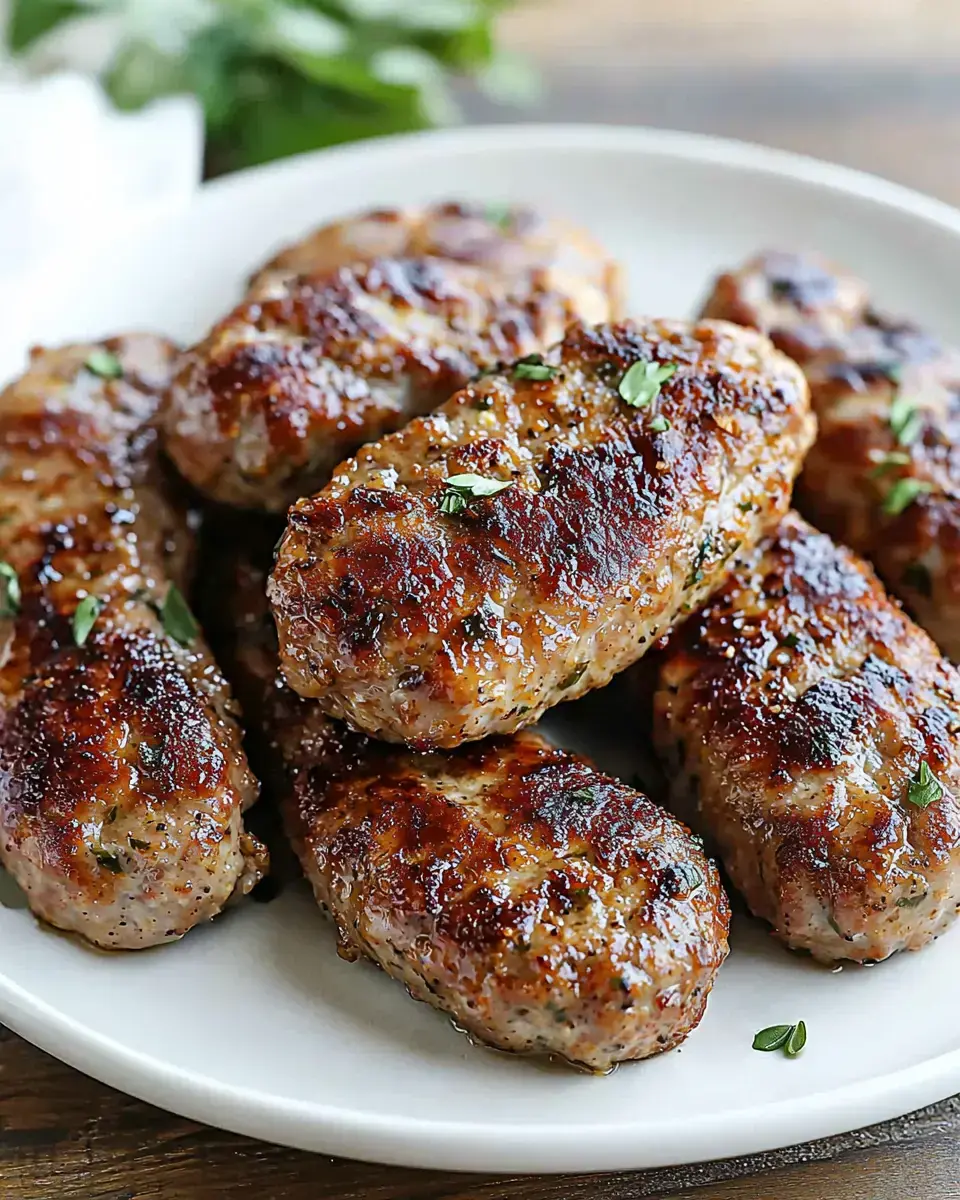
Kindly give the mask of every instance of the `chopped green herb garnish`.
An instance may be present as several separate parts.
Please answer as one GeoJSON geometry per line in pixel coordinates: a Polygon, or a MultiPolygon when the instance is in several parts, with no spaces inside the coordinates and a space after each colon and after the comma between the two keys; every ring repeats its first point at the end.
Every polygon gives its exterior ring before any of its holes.
{"type": "Polygon", "coordinates": [[[920,495],[928,493],[932,490],[932,486],[929,482],[910,477],[905,477],[896,481],[884,499],[883,506],[884,513],[891,516],[897,516],[906,510],[920,495]]]}
{"type": "Polygon", "coordinates": [[[684,586],[689,589],[702,582],[704,577],[703,566],[712,546],[712,535],[706,534],[699,547],[696,558],[692,566],[684,586]]]}
{"type": "Polygon", "coordinates": [[[870,472],[871,478],[878,478],[880,477],[896,466],[908,465],[911,460],[910,455],[902,451],[892,451],[887,453],[879,463],[870,472]]]}
{"type": "Polygon", "coordinates": [[[660,392],[661,385],[672,377],[678,369],[677,364],[641,360],[631,364],[619,382],[618,391],[621,398],[632,407],[641,408],[648,406],[660,392]]]}
{"type": "Polygon", "coordinates": [[[130,846],[141,851],[148,851],[151,847],[151,843],[141,840],[129,835],[128,840],[130,846]]]}
{"type": "Polygon", "coordinates": [[[445,481],[446,490],[441,500],[440,512],[445,515],[458,515],[467,509],[471,501],[478,498],[493,496],[511,486],[513,481],[504,481],[488,479],[472,473],[466,473],[449,477],[445,481]]]}
{"type": "Polygon", "coordinates": [[[782,645],[792,649],[797,647],[800,642],[800,637],[794,633],[788,633],[783,639],[782,645]]]}
{"type": "Polygon", "coordinates": [[[73,615],[72,628],[74,640],[77,646],[84,645],[98,617],[104,606],[104,601],[98,596],[90,594],[81,599],[73,615]]]}
{"type": "Polygon", "coordinates": [[[903,583],[916,590],[927,599],[931,598],[933,593],[933,582],[930,570],[924,563],[918,561],[909,564],[905,569],[903,575],[903,583]]]}
{"type": "Polygon", "coordinates": [[[944,791],[943,785],[934,774],[926,761],[921,761],[917,773],[909,780],[907,798],[910,803],[920,808],[925,809],[942,798],[944,791]]]}
{"type": "Polygon", "coordinates": [[[915,908],[928,896],[926,891],[915,896],[898,898],[896,902],[896,906],[902,908],[915,908]]]}
{"type": "Polygon", "coordinates": [[[123,874],[123,868],[118,855],[107,850],[100,845],[90,846],[92,854],[100,865],[113,874],[123,874]]]}
{"type": "Polygon", "coordinates": [[[752,1045],[753,1049],[764,1052],[771,1052],[783,1047],[795,1029],[794,1025],[781,1024],[768,1027],[760,1031],[755,1035],[752,1045]]]}
{"type": "Polygon", "coordinates": [[[123,367],[118,357],[105,349],[94,349],[85,361],[84,365],[92,373],[104,379],[115,379],[123,376],[123,367]]]}
{"type": "Polygon", "coordinates": [[[802,1019],[796,1025],[793,1030],[784,1047],[785,1054],[789,1057],[796,1057],[802,1050],[805,1045],[807,1034],[805,1023],[802,1019]]]}
{"type": "Polygon", "coordinates": [[[755,1035],[752,1045],[752,1049],[764,1052],[769,1052],[782,1049],[788,1057],[796,1057],[805,1046],[807,1033],[805,1024],[802,1020],[792,1025],[775,1025],[762,1030],[755,1035]]]}
{"type": "Polygon", "coordinates": [[[581,680],[587,669],[587,664],[578,664],[571,673],[562,680],[559,686],[561,690],[566,690],[572,687],[581,680]]]}
{"type": "Polygon", "coordinates": [[[13,567],[4,561],[0,561],[0,617],[11,617],[16,615],[20,610],[21,593],[19,581],[17,574],[13,567]]]}
{"type": "Polygon", "coordinates": [[[671,427],[671,422],[665,417],[658,414],[650,422],[650,429],[654,432],[659,433],[668,431],[671,427]]]}
{"type": "Polygon", "coordinates": [[[754,503],[750,501],[738,503],[738,508],[740,512],[745,514],[753,511],[755,507],[754,503]]]}
{"type": "Polygon", "coordinates": [[[530,355],[515,363],[513,367],[513,374],[515,378],[537,381],[543,381],[551,379],[557,374],[558,368],[544,363],[542,356],[538,355],[530,355]]]}
{"type": "Polygon", "coordinates": [[[564,794],[564,800],[587,803],[593,801],[597,798],[598,792],[596,786],[584,786],[584,787],[572,790],[564,794]]]}
{"type": "Polygon", "coordinates": [[[917,408],[916,401],[899,393],[894,397],[890,410],[888,420],[890,428],[897,442],[903,446],[910,445],[917,437],[922,427],[923,419],[917,408]]]}
{"type": "Polygon", "coordinates": [[[198,624],[179,588],[171,584],[167,592],[160,610],[160,615],[165,631],[182,646],[188,646],[194,641],[200,632],[198,624]]]}

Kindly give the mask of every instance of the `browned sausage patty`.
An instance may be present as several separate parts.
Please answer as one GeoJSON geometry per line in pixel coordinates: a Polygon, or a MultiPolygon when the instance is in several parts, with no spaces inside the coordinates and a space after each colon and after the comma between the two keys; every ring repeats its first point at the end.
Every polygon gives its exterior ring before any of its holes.
{"type": "Polygon", "coordinates": [[[716,841],[730,877],[756,915],[767,919],[788,947],[808,950],[821,961],[882,959],[900,949],[918,949],[946,929],[960,910],[960,674],[889,597],[867,565],[792,514],[749,558],[711,603],[679,631],[662,668],[656,703],[656,739],[676,788],[677,804],[695,827],[716,841]]]}
{"type": "Polygon", "coordinates": [[[481,380],[454,396],[433,416],[417,420],[348,461],[324,491],[293,508],[270,586],[286,679],[300,694],[317,697],[325,711],[374,736],[424,747],[446,747],[531,724],[550,706],[601,685],[638,657],[686,611],[702,602],[726,577],[733,554],[752,543],[786,511],[794,477],[815,430],[802,373],[763,337],[724,323],[651,322],[573,329],[532,377],[528,365],[481,380]],[[502,491],[492,496],[458,495],[445,480],[473,474],[502,491]]]}
{"type": "Polygon", "coordinates": [[[622,283],[620,267],[586,231],[568,221],[544,215],[526,207],[457,202],[444,202],[422,208],[372,210],[319,228],[277,254],[254,275],[249,284],[254,289],[283,277],[322,274],[345,266],[380,258],[434,257],[502,271],[523,272],[538,268],[553,268],[586,281],[610,297],[613,318],[622,315],[622,283]]]}
{"type": "Polygon", "coordinates": [[[462,251],[457,259],[425,255],[421,245],[441,252],[446,239],[412,238],[394,256],[358,261],[342,225],[322,232],[306,247],[291,250],[282,260],[311,270],[291,278],[288,270],[268,269],[257,278],[253,292],[198,345],[185,354],[171,391],[165,418],[166,449],[186,478],[212,498],[236,505],[279,511],[326,483],[334,466],[364,443],[401,426],[410,417],[431,410],[479,372],[541,350],[558,340],[571,320],[607,321],[618,312],[619,294],[609,273],[573,254],[571,270],[555,264],[568,259],[560,226],[554,232],[561,240],[548,255],[538,226],[527,236],[519,219],[487,234],[495,240],[487,253],[462,251]]]}
{"type": "Polygon", "coordinates": [[[619,1061],[648,1057],[678,1044],[699,1022],[717,971],[726,956],[729,909],[715,869],[684,827],[631,788],[530,732],[448,753],[416,754],[350,733],[284,687],[275,688],[276,647],[262,592],[264,577],[247,567],[227,590],[244,603],[236,667],[245,706],[260,713],[282,764],[285,821],[316,897],[336,922],[343,957],[366,956],[477,1040],[507,1051],[552,1054],[594,1071],[606,1071],[619,1061]]]}
{"type": "Polygon", "coordinates": [[[807,459],[797,492],[797,504],[814,522],[873,561],[885,582],[908,606],[949,656],[960,661],[960,351],[948,348],[913,325],[878,313],[870,304],[866,286],[817,259],[770,253],[752,260],[738,272],[720,277],[704,313],[760,328],[805,368],[819,425],[819,438],[807,459]]]}
{"type": "Polygon", "coordinates": [[[167,942],[217,914],[233,893],[249,890],[263,868],[261,849],[244,834],[241,813],[257,793],[246,764],[228,690],[194,628],[180,591],[190,536],[181,514],[171,507],[159,483],[152,420],[175,350],[159,338],[134,336],[34,353],[28,372],[0,394],[0,435],[5,467],[0,485],[0,539],[3,659],[0,668],[0,861],[25,890],[35,914],[104,947],[134,949],[167,942]]]}

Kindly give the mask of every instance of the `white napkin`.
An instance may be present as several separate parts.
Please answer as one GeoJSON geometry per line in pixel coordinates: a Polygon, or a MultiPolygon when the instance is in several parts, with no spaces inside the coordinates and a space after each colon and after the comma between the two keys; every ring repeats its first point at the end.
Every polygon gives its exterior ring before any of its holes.
{"type": "Polygon", "coordinates": [[[164,99],[135,114],[119,114],[94,80],[71,72],[30,80],[11,78],[0,81],[0,292],[9,295],[8,286],[55,258],[90,249],[130,225],[187,202],[201,181],[203,129],[200,107],[192,97],[164,99]]]}

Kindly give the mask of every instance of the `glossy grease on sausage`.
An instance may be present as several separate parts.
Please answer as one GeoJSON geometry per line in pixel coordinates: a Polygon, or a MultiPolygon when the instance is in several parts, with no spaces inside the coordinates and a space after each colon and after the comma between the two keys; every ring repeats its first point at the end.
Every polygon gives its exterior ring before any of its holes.
{"type": "Polygon", "coordinates": [[[241,811],[255,799],[256,785],[246,765],[229,691],[200,639],[190,639],[182,619],[176,626],[182,646],[160,617],[172,582],[183,587],[191,537],[182,512],[169,502],[156,459],[153,420],[160,392],[168,381],[175,348],[158,338],[140,335],[34,353],[28,371],[0,395],[0,437],[5,465],[0,488],[0,556],[7,565],[0,673],[0,861],[24,889],[36,915],[103,947],[132,949],[165,943],[218,913],[233,893],[248,891],[263,869],[261,849],[244,833],[241,811]]]}
{"type": "Polygon", "coordinates": [[[548,357],[552,378],[534,380],[515,370],[482,379],[456,395],[434,415],[417,420],[343,464],[325,490],[292,508],[270,587],[287,681],[301,694],[317,698],[326,712],[373,736],[422,747],[448,747],[533,723],[547,707],[600,686],[631,663],[724,580],[734,555],[753,544],[787,508],[793,480],[814,431],[803,374],[764,338],[724,323],[651,322],[597,327],[575,326],[548,357]],[[468,472],[511,485],[497,495],[474,500],[460,513],[443,513],[446,479],[468,472]],[[630,407],[618,392],[626,371],[636,363],[676,368],[646,407],[630,407]]]}
{"type": "Polygon", "coordinates": [[[480,371],[544,349],[557,340],[572,320],[606,321],[619,314],[619,281],[607,258],[586,237],[559,224],[546,227],[521,213],[496,226],[465,209],[460,216],[434,209],[428,219],[375,214],[323,230],[278,258],[256,277],[251,293],[184,357],[171,390],[164,421],[166,448],[183,475],[208,496],[233,505],[278,511],[327,482],[332,467],[363,444],[403,425],[411,417],[432,410],[480,371]]]}
{"type": "Polygon", "coordinates": [[[549,1054],[596,1072],[678,1045],[699,1022],[717,971],[726,956],[729,908],[714,866],[682,825],[634,790],[530,731],[452,752],[419,754],[353,734],[275,681],[277,644],[262,596],[263,576],[244,564],[228,590],[241,604],[235,668],[246,711],[258,713],[277,755],[286,824],[317,899],[336,921],[341,955],[349,959],[366,956],[478,1041],[511,1052],[549,1054]]]}
{"type": "Polygon", "coordinates": [[[960,661],[960,351],[946,346],[911,323],[889,317],[873,308],[865,285],[817,258],[769,253],[750,261],[740,271],[720,277],[705,314],[730,319],[761,329],[805,368],[819,425],[819,436],[806,461],[797,491],[797,506],[816,524],[871,560],[890,589],[903,600],[948,656],[960,661]]]}
{"type": "Polygon", "coordinates": [[[948,928],[960,910],[960,673],[940,656],[934,644],[886,594],[870,567],[793,514],[742,565],[719,594],[675,636],[662,667],[656,701],[656,739],[675,787],[677,811],[717,844],[728,874],[755,914],[769,921],[783,942],[824,962],[880,960],[899,950],[919,948],[948,928]],[[937,781],[924,790],[925,770],[937,781]]]}

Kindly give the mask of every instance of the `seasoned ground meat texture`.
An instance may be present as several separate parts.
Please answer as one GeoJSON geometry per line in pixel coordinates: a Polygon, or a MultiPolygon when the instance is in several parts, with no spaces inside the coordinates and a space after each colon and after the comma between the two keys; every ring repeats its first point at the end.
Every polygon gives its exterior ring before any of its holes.
{"type": "Polygon", "coordinates": [[[434,257],[503,271],[520,272],[538,268],[553,268],[586,281],[610,297],[612,318],[623,314],[621,269],[605,249],[584,230],[570,222],[541,214],[526,207],[444,202],[423,208],[374,210],[321,227],[277,254],[254,275],[249,284],[254,289],[286,277],[319,274],[379,258],[434,257]]]}
{"type": "Polygon", "coordinates": [[[528,234],[519,215],[502,226],[485,226],[486,235],[442,236],[442,222],[434,221],[435,238],[410,236],[388,245],[392,255],[359,260],[354,241],[370,246],[362,232],[373,218],[334,228],[280,257],[303,271],[295,276],[275,265],[259,275],[247,297],[183,358],[170,393],[164,421],[167,450],[184,476],[210,497],[234,505],[282,512],[289,504],[326,483],[333,467],[363,444],[403,425],[410,417],[432,410],[479,372],[541,350],[558,340],[572,320],[604,321],[619,313],[619,287],[606,259],[578,252],[577,235],[558,225],[547,235],[535,222],[528,234]]]}
{"type": "Polygon", "coordinates": [[[656,700],[656,740],[674,784],[678,811],[718,845],[726,870],[754,913],[768,921],[788,947],[807,950],[821,962],[880,960],[899,950],[918,949],[949,927],[960,910],[960,674],[886,593],[867,565],[792,514],[745,562],[716,597],[676,635],[662,668],[656,700]]]}
{"type": "Polygon", "coordinates": [[[242,609],[234,665],[246,710],[259,714],[279,758],[286,825],[318,901],[336,921],[341,954],[350,960],[365,955],[406,986],[411,995],[438,1008],[476,1040],[507,1051],[554,1055],[595,1072],[661,1052],[679,1043],[699,1023],[715,976],[727,953],[728,905],[715,868],[686,829],[639,793],[530,731],[448,753],[418,754],[352,734],[281,685],[276,687],[276,645],[263,597],[264,575],[245,565],[226,589],[242,609]]]}
{"type": "Polygon", "coordinates": [[[734,555],[753,544],[787,509],[795,473],[815,433],[802,372],[763,337],[725,323],[650,322],[572,329],[532,379],[527,365],[482,380],[458,393],[434,415],[414,421],[343,465],[326,489],[292,509],[270,586],[286,679],[301,695],[317,697],[324,711],[373,736],[425,748],[448,747],[533,723],[546,708],[608,682],[724,581],[734,555]],[[457,498],[445,480],[467,474],[508,486],[495,495],[457,498]],[[631,388],[664,375],[661,387],[631,388]]]}
{"type": "Polygon", "coordinates": [[[257,795],[248,770],[228,688],[169,587],[182,585],[191,535],[163,489],[155,458],[154,416],[159,394],[168,381],[175,347],[155,337],[133,336],[33,353],[28,372],[0,394],[0,434],[4,463],[0,503],[0,540],[3,656],[0,668],[0,861],[25,891],[36,915],[108,948],[136,949],[164,943],[217,914],[232,895],[248,890],[263,871],[262,851],[244,832],[241,813],[257,795]]]}
{"type": "Polygon", "coordinates": [[[871,560],[890,589],[900,597],[949,656],[960,661],[960,351],[944,346],[912,324],[882,315],[871,306],[865,285],[817,259],[770,253],[751,261],[738,272],[720,277],[704,315],[736,320],[763,330],[806,369],[820,435],[806,462],[797,491],[797,506],[814,522],[871,560]]]}

